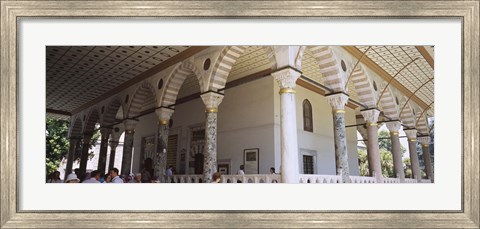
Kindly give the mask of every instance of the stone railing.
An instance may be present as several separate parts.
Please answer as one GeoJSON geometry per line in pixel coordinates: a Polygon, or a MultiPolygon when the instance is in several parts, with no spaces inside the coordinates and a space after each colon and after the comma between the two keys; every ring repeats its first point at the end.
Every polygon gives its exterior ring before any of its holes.
{"type": "Polygon", "coordinates": [[[375,177],[359,176],[350,176],[351,182],[352,183],[376,183],[376,181],[375,177]]]}
{"type": "Polygon", "coordinates": [[[299,175],[300,183],[342,183],[342,180],[340,175],[325,175],[307,174],[301,174],[299,175]]]}
{"type": "Polygon", "coordinates": [[[384,183],[401,183],[400,178],[390,178],[386,177],[385,176],[383,184],[384,183]]]}
{"type": "MultiPolygon", "coordinates": [[[[221,183],[281,183],[281,175],[261,174],[249,174],[247,175],[222,175],[221,179],[221,183]]],[[[329,175],[307,174],[299,174],[299,183],[342,183],[341,176],[337,175],[329,175]]],[[[173,178],[176,183],[202,183],[203,175],[174,175],[173,178]]],[[[375,177],[359,176],[350,176],[351,183],[376,183],[375,177]]],[[[405,183],[431,183],[430,179],[423,179],[419,182],[415,179],[405,178],[405,183]]],[[[384,177],[384,183],[401,183],[399,178],[388,178],[384,177]]]]}

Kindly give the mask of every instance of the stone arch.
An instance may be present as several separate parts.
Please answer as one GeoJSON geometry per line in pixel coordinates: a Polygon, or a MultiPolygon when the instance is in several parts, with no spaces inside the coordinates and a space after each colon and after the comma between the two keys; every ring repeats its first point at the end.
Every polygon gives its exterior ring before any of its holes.
{"type": "Polygon", "coordinates": [[[117,96],[113,98],[106,106],[103,116],[102,126],[110,126],[114,124],[117,113],[120,108],[123,109],[121,99],[117,96]]]}
{"type": "Polygon", "coordinates": [[[93,132],[95,128],[95,124],[100,121],[100,118],[98,110],[96,107],[93,107],[89,112],[84,123],[83,132],[85,134],[89,134],[87,135],[93,134],[93,132]]]}
{"type": "Polygon", "coordinates": [[[127,113],[124,118],[133,118],[138,116],[139,115],[142,108],[143,104],[149,95],[152,96],[155,101],[155,105],[156,103],[156,93],[153,87],[148,81],[144,81],[135,91],[131,100],[128,112],[127,113]]]}
{"type": "Polygon", "coordinates": [[[427,122],[426,116],[425,116],[421,114],[417,114],[415,118],[415,122],[417,131],[422,135],[429,135],[429,130],[427,122]]]}
{"type": "Polygon", "coordinates": [[[369,78],[360,65],[354,69],[350,80],[353,84],[356,92],[361,103],[365,105],[369,108],[376,108],[377,104],[377,96],[369,78]]]}
{"type": "Polygon", "coordinates": [[[195,66],[192,62],[188,61],[184,61],[184,62],[178,65],[167,78],[165,86],[162,93],[161,99],[160,106],[168,107],[174,105],[176,101],[178,94],[183,83],[188,76],[194,73],[199,82],[200,88],[203,88],[202,74],[195,66]]]}
{"type": "Polygon", "coordinates": [[[314,46],[309,48],[309,49],[313,56],[316,60],[319,65],[320,72],[324,78],[324,82],[326,86],[330,88],[336,92],[341,92],[345,91],[345,78],[342,73],[341,65],[332,49],[328,46],[314,46]]]}
{"type": "Polygon", "coordinates": [[[217,91],[225,87],[229,74],[233,66],[237,60],[244,52],[247,48],[247,46],[228,46],[223,48],[220,55],[216,61],[211,75],[208,81],[207,90],[217,91]]]}
{"type": "Polygon", "coordinates": [[[70,125],[69,137],[81,137],[82,133],[82,128],[83,124],[81,118],[77,116],[78,117],[72,117],[72,119],[70,125]]]}
{"type": "Polygon", "coordinates": [[[383,112],[385,116],[393,120],[398,119],[399,119],[398,108],[398,106],[396,102],[394,97],[393,97],[389,87],[385,88],[384,86],[381,91],[385,90],[385,92],[384,93],[380,99],[380,104],[381,102],[383,112]]]}
{"type": "Polygon", "coordinates": [[[407,126],[409,128],[415,128],[415,122],[413,114],[413,111],[410,105],[410,104],[407,103],[403,109],[400,114],[400,120],[401,120],[403,125],[407,126]]]}
{"type": "Polygon", "coordinates": [[[264,46],[265,51],[266,49],[266,54],[270,64],[271,64],[271,67],[269,67],[273,70],[276,70],[277,68],[277,64],[275,56],[275,52],[272,46],[264,46]]]}

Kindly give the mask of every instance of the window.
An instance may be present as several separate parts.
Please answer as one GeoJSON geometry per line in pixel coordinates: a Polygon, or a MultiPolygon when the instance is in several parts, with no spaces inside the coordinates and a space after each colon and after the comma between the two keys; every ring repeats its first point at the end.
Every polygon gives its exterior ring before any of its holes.
{"type": "Polygon", "coordinates": [[[313,123],[312,108],[311,104],[306,98],[303,102],[303,112],[304,130],[306,131],[313,132],[313,123]]]}
{"type": "Polygon", "coordinates": [[[313,156],[305,155],[303,155],[303,174],[314,174],[313,161],[313,156]]]}

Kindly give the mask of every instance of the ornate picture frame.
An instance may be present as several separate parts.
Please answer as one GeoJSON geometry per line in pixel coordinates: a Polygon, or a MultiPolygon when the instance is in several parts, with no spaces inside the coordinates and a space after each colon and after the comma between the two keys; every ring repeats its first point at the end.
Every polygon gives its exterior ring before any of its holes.
{"type": "Polygon", "coordinates": [[[418,1],[278,1],[195,1],[182,2],[172,1],[7,1],[1,0],[1,52],[0,135],[1,139],[0,178],[0,228],[151,228],[164,227],[199,228],[257,227],[274,228],[282,227],[319,228],[345,227],[360,228],[382,228],[386,227],[405,228],[474,228],[480,227],[479,171],[480,154],[478,140],[480,136],[479,87],[479,1],[440,1],[436,2],[418,1]],[[226,17],[243,18],[283,17],[288,18],[308,17],[312,18],[374,18],[379,20],[391,18],[459,18],[462,22],[463,43],[462,58],[462,101],[462,211],[337,211],[333,212],[319,211],[212,211],[136,212],[121,211],[115,212],[76,211],[60,212],[56,211],[34,212],[19,212],[19,188],[17,184],[18,169],[20,166],[18,157],[19,143],[18,119],[19,115],[18,106],[18,22],[20,18],[97,17],[160,17],[186,18],[201,17],[222,18],[226,17]]]}

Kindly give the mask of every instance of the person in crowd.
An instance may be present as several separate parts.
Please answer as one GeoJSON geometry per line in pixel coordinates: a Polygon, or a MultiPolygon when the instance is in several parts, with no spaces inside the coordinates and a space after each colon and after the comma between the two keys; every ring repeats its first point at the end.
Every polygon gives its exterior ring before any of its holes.
{"type": "Polygon", "coordinates": [[[63,182],[60,178],[60,172],[58,171],[56,171],[52,173],[47,181],[47,183],[63,183],[63,182]]]}
{"type": "Polygon", "coordinates": [[[133,183],[142,183],[142,173],[136,173],[134,179],[133,178],[133,183]]]}
{"type": "Polygon", "coordinates": [[[219,172],[217,172],[213,174],[212,177],[212,183],[220,183],[221,179],[221,173],[219,172]]]}
{"type": "Polygon", "coordinates": [[[166,171],[167,181],[167,183],[172,182],[170,183],[174,183],[173,174],[173,166],[170,165],[166,171]]]}
{"type": "MultiPolygon", "coordinates": [[[[275,168],[273,167],[270,168],[270,172],[272,175],[276,175],[275,170],[275,168]]],[[[273,178],[272,183],[278,183],[278,182],[275,178],[274,180],[273,178]]]]}
{"type": "Polygon", "coordinates": [[[109,177],[110,175],[111,179],[110,183],[124,183],[124,181],[120,178],[118,174],[119,172],[117,168],[112,168],[109,172],[109,177]]]}
{"type": "Polygon", "coordinates": [[[99,181],[101,176],[100,171],[96,170],[95,170],[90,173],[90,178],[83,181],[82,183],[100,183],[100,181],[99,181]]]}
{"type": "Polygon", "coordinates": [[[151,183],[152,177],[150,173],[147,169],[144,168],[141,173],[142,183],[151,183]]]}
{"type": "Polygon", "coordinates": [[[245,174],[244,169],[244,165],[240,165],[240,169],[238,170],[237,175],[244,175],[245,174]]]}
{"type": "Polygon", "coordinates": [[[80,181],[80,179],[78,179],[77,175],[73,173],[72,173],[68,175],[65,181],[65,183],[79,183],[80,181]]]}

